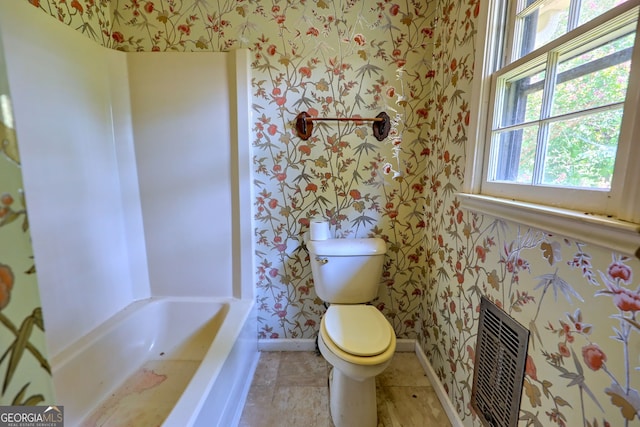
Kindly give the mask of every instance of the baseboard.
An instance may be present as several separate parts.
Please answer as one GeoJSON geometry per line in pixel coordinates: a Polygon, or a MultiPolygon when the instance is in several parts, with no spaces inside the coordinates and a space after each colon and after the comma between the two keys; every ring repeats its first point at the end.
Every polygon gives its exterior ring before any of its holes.
{"type": "Polygon", "coordinates": [[[258,350],[265,352],[290,351],[316,351],[316,343],[315,339],[258,339],[258,350]]]}
{"type": "Polygon", "coordinates": [[[420,362],[437,396],[451,423],[452,427],[464,427],[463,423],[448,396],[442,384],[437,376],[425,354],[417,341],[414,339],[414,350],[418,359],[420,362]]]}
{"type": "Polygon", "coordinates": [[[415,344],[416,340],[414,339],[397,339],[396,342],[396,352],[414,352],[415,350],[415,344]]]}
{"type": "MultiPolygon", "coordinates": [[[[275,351],[316,351],[316,339],[260,339],[258,342],[258,350],[266,352],[275,351]]],[[[396,344],[396,352],[414,352],[416,347],[416,340],[412,339],[397,339],[396,344]]]]}

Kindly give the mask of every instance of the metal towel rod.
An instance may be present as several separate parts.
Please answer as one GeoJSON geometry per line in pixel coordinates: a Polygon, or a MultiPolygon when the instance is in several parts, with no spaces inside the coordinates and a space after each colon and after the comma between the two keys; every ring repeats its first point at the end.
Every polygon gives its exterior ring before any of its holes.
{"type": "Polygon", "coordinates": [[[373,123],[372,127],[374,136],[379,141],[384,140],[388,135],[391,127],[390,118],[387,113],[383,112],[380,113],[374,118],[347,117],[331,118],[312,117],[306,112],[301,112],[296,117],[296,123],[295,127],[298,138],[299,137],[303,140],[307,140],[310,138],[313,128],[313,121],[372,121],[373,123]]]}

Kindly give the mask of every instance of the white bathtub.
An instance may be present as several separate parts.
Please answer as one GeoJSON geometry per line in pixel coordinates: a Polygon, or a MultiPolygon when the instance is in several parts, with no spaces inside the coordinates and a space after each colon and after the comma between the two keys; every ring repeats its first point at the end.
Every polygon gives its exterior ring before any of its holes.
{"type": "Polygon", "coordinates": [[[237,423],[258,358],[252,301],[229,299],[150,298],[133,303],[87,335],[51,359],[57,403],[64,406],[66,426],[152,426],[161,425],[169,427],[202,426],[231,426],[237,423]]]}

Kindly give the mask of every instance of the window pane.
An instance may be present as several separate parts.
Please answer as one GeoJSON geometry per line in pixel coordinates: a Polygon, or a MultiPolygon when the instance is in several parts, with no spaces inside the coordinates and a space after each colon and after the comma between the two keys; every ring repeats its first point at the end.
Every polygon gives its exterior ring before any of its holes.
{"type": "Polygon", "coordinates": [[[545,160],[543,176],[543,184],[566,187],[610,189],[622,115],[622,108],[618,109],[605,111],[596,114],[583,116],[570,120],[552,123],[549,129],[549,140],[545,160]]]}
{"type": "MultiPolygon", "coordinates": [[[[516,58],[519,58],[552,41],[574,29],[576,25],[581,25],[595,18],[612,9],[616,6],[625,2],[627,0],[573,0],[579,8],[577,21],[569,26],[569,15],[571,0],[552,0],[544,2],[528,14],[518,17],[518,26],[521,36],[519,44],[516,48],[516,58]]],[[[534,2],[527,1],[526,7],[534,2]]]]}
{"type": "Polygon", "coordinates": [[[544,84],[545,72],[544,71],[506,82],[504,86],[501,116],[499,127],[505,127],[533,121],[540,119],[540,115],[542,99],[542,91],[544,84]]]}
{"type": "Polygon", "coordinates": [[[493,139],[492,154],[492,158],[494,162],[493,169],[493,177],[490,178],[491,181],[504,181],[525,184],[531,184],[532,180],[536,149],[536,144],[539,125],[534,125],[515,130],[495,133],[493,139]]]}
{"type": "Polygon", "coordinates": [[[634,40],[634,33],[610,42],[605,45],[560,63],[558,70],[557,82],[553,102],[553,114],[558,115],[624,101],[626,93],[630,68],[630,58],[634,40]]]}
{"type": "Polygon", "coordinates": [[[579,24],[581,25],[585,23],[610,10],[616,6],[625,2],[627,0],[583,0],[582,2],[579,19],[579,24]]]}
{"type": "Polygon", "coordinates": [[[521,39],[521,43],[517,50],[517,58],[521,57],[566,33],[569,10],[569,0],[552,0],[541,5],[541,6],[525,16],[521,18],[519,23],[522,35],[521,39]]]}

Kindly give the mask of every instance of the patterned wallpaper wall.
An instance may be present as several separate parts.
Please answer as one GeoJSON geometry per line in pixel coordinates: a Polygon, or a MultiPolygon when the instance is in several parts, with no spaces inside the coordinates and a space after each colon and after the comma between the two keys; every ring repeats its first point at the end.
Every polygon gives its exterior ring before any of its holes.
{"type": "Polygon", "coordinates": [[[466,426],[479,425],[469,406],[480,295],[486,295],[532,331],[521,412],[521,425],[598,426],[638,425],[640,420],[639,333],[640,294],[633,271],[640,271],[640,263],[607,250],[461,209],[455,195],[464,180],[466,134],[469,122],[475,35],[479,0],[389,1],[322,0],[270,1],[80,0],[26,0],[106,46],[129,51],[214,51],[248,47],[252,50],[255,195],[256,280],[260,338],[314,338],[323,308],[314,291],[303,237],[312,218],[330,220],[336,237],[382,236],[388,243],[385,273],[376,304],[391,322],[400,338],[418,338],[466,426]],[[397,136],[378,144],[366,123],[317,124],[311,140],[304,142],[292,134],[292,120],[300,110],[319,116],[373,116],[384,110],[403,119],[396,125],[397,136]]]}
{"type": "Polygon", "coordinates": [[[640,292],[632,271],[640,272],[638,259],[630,259],[599,247],[584,244],[496,218],[474,214],[460,208],[455,192],[461,188],[464,174],[466,134],[469,122],[473,63],[475,51],[474,33],[480,6],[477,2],[438,1],[439,21],[435,27],[432,77],[429,105],[434,116],[430,124],[426,181],[433,183],[426,193],[426,248],[428,268],[427,291],[421,306],[420,342],[466,425],[473,425],[470,401],[480,296],[485,295],[531,331],[519,425],[536,426],[623,426],[640,424],[640,376],[637,369],[640,363],[640,324],[636,316],[640,308],[640,292]]]}
{"type": "Polygon", "coordinates": [[[20,159],[11,107],[11,101],[3,55],[2,41],[0,39],[0,384],[0,405],[19,405],[54,404],[53,389],[50,366],[47,357],[42,313],[38,285],[36,277],[23,189],[20,159]]]}

